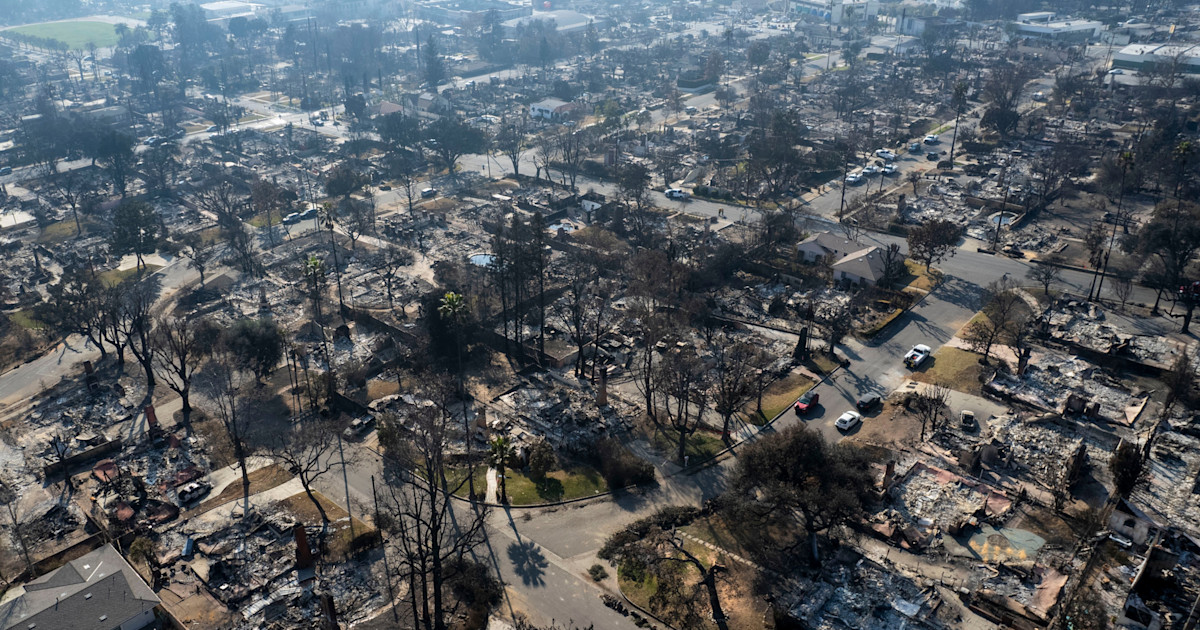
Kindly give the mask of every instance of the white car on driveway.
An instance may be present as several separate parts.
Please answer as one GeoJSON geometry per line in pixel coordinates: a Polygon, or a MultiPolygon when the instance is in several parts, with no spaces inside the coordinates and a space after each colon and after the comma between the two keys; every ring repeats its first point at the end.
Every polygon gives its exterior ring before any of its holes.
{"type": "Polygon", "coordinates": [[[892,151],[885,149],[879,149],[875,151],[875,155],[878,157],[888,161],[892,161],[896,159],[897,155],[892,151]]]}
{"type": "Polygon", "coordinates": [[[914,369],[923,363],[930,355],[932,351],[929,346],[922,344],[917,344],[905,355],[904,360],[905,365],[910,369],[914,369]]]}
{"type": "Polygon", "coordinates": [[[836,428],[843,431],[848,431],[862,422],[862,415],[855,411],[847,411],[839,417],[835,423],[836,428]]]}

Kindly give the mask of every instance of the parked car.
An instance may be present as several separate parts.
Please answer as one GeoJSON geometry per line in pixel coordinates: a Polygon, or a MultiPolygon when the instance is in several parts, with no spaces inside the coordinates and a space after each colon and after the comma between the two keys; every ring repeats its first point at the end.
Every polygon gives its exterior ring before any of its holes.
{"type": "Polygon", "coordinates": [[[0,168],[0,176],[8,175],[12,174],[13,171],[11,167],[7,166],[0,168]]]}
{"type": "Polygon", "coordinates": [[[382,184],[377,188],[381,191],[391,191],[392,187],[386,184],[382,184]]]}
{"type": "Polygon", "coordinates": [[[205,132],[210,133],[217,132],[220,128],[216,125],[209,125],[205,130],[205,132]]]}
{"type": "Polygon", "coordinates": [[[1125,74],[1123,70],[1119,68],[1116,68],[1109,71],[1108,74],[1115,75],[1120,75],[1125,74]]]}
{"type": "Polygon", "coordinates": [[[434,198],[437,194],[437,190],[434,188],[424,188],[420,194],[422,198],[434,198]]]}
{"type": "Polygon", "coordinates": [[[317,208],[313,207],[306,210],[299,215],[300,220],[308,220],[316,217],[318,213],[317,208]]]}
{"type": "Polygon", "coordinates": [[[921,150],[921,143],[914,141],[908,145],[908,150],[911,152],[916,152],[921,150]]]}
{"type": "Polygon", "coordinates": [[[794,409],[797,416],[806,414],[814,408],[819,402],[819,394],[811,389],[804,393],[794,405],[794,409]]]}
{"type": "Polygon", "coordinates": [[[853,411],[847,411],[839,417],[835,423],[836,428],[843,431],[847,431],[853,428],[862,422],[862,416],[860,413],[853,411]]]}
{"type": "Polygon", "coordinates": [[[889,175],[896,174],[899,169],[895,164],[890,163],[884,165],[881,170],[882,175],[889,175]]]}
{"type": "Polygon", "coordinates": [[[180,487],[177,492],[178,500],[180,505],[185,505],[201,498],[207,494],[211,489],[211,485],[204,480],[198,480],[186,484],[180,487]]]}
{"type": "Polygon", "coordinates": [[[931,152],[933,151],[927,153],[926,158],[930,161],[936,161],[940,159],[940,154],[937,152],[931,152]]]}
{"type": "Polygon", "coordinates": [[[861,183],[862,179],[862,175],[858,173],[848,173],[845,178],[845,183],[849,185],[855,185],[861,183]]]}
{"type": "Polygon", "coordinates": [[[934,144],[938,143],[940,139],[937,134],[930,134],[924,137],[923,143],[928,144],[934,144]]]}
{"type": "Polygon", "coordinates": [[[960,413],[960,427],[965,430],[970,430],[976,426],[976,420],[974,412],[969,410],[962,410],[960,413]]]}
{"type": "Polygon", "coordinates": [[[874,152],[876,156],[888,161],[892,161],[896,159],[897,155],[893,151],[885,149],[879,149],[874,152]]]}
{"type": "Polygon", "coordinates": [[[294,212],[287,215],[282,219],[282,223],[287,224],[293,224],[298,223],[301,219],[300,213],[294,212]]]}
{"type": "Polygon", "coordinates": [[[677,200],[687,200],[690,196],[690,192],[677,188],[670,188],[665,191],[666,198],[677,200]]]}
{"type": "Polygon", "coordinates": [[[861,411],[867,411],[877,406],[882,402],[882,397],[878,394],[872,393],[862,394],[856,403],[857,409],[861,411]]]}
{"type": "Polygon", "coordinates": [[[352,439],[363,436],[369,432],[374,425],[375,421],[373,416],[367,415],[352,420],[350,424],[343,432],[343,436],[348,439],[352,439]]]}
{"type": "Polygon", "coordinates": [[[904,363],[908,368],[913,369],[922,364],[931,354],[931,348],[923,344],[917,344],[904,356],[904,363]]]}

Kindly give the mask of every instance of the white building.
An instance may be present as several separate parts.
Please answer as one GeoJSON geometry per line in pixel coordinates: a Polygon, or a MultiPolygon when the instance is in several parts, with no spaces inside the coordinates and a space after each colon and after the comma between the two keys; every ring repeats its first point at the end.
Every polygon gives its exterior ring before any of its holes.
{"type": "Polygon", "coordinates": [[[1177,64],[1180,72],[1190,74],[1200,74],[1200,46],[1194,46],[1186,44],[1175,45],[1165,44],[1131,44],[1112,54],[1112,67],[1135,71],[1146,70],[1160,64],[1177,64]]]}
{"type": "Polygon", "coordinates": [[[548,98],[530,105],[530,116],[534,118],[541,118],[547,120],[557,120],[567,116],[576,109],[577,105],[555,98],[548,98]]]}
{"type": "Polygon", "coordinates": [[[1084,42],[1098,39],[1106,29],[1105,25],[1098,21],[1081,20],[1064,18],[1060,20],[1054,12],[1038,12],[1018,15],[1018,19],[1012,25],[1014,34],[1019,37],[1030,37],[1060,41],[1075,41],[1084,42]]]}
{"type": "Polygon", "coordinates": [[[879,4],[876,0],[793,0],[792,5],[794,11],[816,16],[830,22],[834,25],[853,22],[872,21],[878,14],[879,4]]]}

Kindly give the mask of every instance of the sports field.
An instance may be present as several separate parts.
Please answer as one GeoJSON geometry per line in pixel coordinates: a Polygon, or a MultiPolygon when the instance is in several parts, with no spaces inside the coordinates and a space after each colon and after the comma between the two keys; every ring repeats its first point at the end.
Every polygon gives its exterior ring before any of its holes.
{"type": "Polygon", "coordinates": [[[89,43],[101,48],[113,46],[119,41],[113,24],[96,21],[67,21],[27,25],[8,29],[7,32],[57,40],[63,42],[72,49],[84,49],[88,48],[89,43]]]}

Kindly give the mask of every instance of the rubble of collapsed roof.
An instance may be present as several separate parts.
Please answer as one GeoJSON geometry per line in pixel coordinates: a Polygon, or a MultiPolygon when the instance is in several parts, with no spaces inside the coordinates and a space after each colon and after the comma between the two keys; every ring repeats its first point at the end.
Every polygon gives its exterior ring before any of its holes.
{"type": "Polygon", "coordinates": [[[1084,416],[1126,425],[1134,423],[1141,414],[1148,401],[1148,392],[1132,390],[1103,369],[1079,357],[1048,349],[1037,353],[1036,360],[1031,361],[1022,375],[999,373],[984,386],[992,392],[1042,411],[1084,416]]]}
{"type": "Polygon", "coordinates": [[[831,630],[838,628],[942,628],[947,626],[936,615],[941,603],[940,595],[932,589],[923,587],[916,582],[869,559],[858,556],[852,552],[844,552],[836,560],[836,568],[819,580],[794,580],[789,582],[780,599],[789,616],[814,629],[831,630]]]}
{"type": "Polygon", "coordinates": [[[938,530],[956,533],[965,526],[988,520],[1001,521],[1012,507],[1013,501],[1003,493],[977,481],[971,480],[923,462],[917,462],[905,473],[897,477],[887,491],[896,516],[904,522],[926,530],[938,530]]]}
{"type": "Polygon", "coordinates": [[[1051,339],[1104,356],[1122,357],[1139,364],[1159,369],[1170,369],[1178,355],[1186,352],[1186,345],[1157,333],[1135,334],[1123,332],[1134,328],[1126,321],[1111,322],[1106,320],[1106,310],[1095,303],[1062,298],[1042,315],[1041,331],[1051,339]]]}

